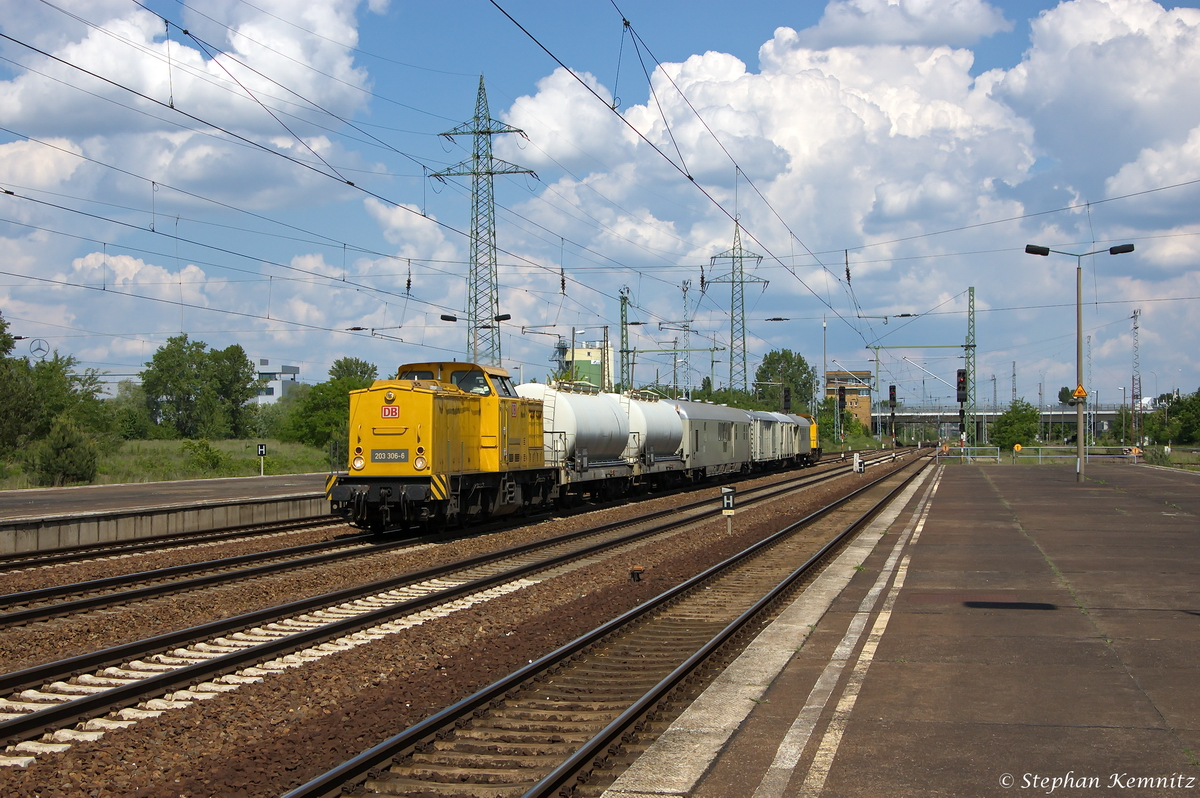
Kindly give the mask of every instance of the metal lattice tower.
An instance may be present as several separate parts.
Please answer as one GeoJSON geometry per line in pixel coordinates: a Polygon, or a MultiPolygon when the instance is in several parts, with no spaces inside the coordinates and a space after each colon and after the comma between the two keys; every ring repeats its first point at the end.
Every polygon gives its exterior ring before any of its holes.
{"type": "Polygon", "coordinates": [[[1140,445],[1142,424],[1141,415],[1141,403],[1142,395],[1140,369],[1139,336],[1139,323],[1140,309],[1136,309],[1132,314],[1133,324],[1132,328],[1133,338],[1133,362],[1131,400],[1132,412],[1131,426],[1132,430],[1131,439],[1135,445],[1140,445]]]}
{"type": "Polygon", "coordinates": [[[632,355],[629,345],[628,326],[628,310],[630,290],[627,286],[620,288],[620,321],[621,325],[620,338],[620,378],[622,391],[629,391],[633,387],[631,383],[632,373],[631,365],[632,355]]]}
{"type": "Polygon", "coordinates": [[[965,365],[967,385],[967,398],[964,404],[964,421],[966,429],[966,446],[977,446],[976,411],[976,343],[975,320],[975,287],[969,287],[968,296],[968,326],[966,339],[964,347],[965,353],[965,365]]]}
{"type": "Polygon", "coordinates": [[[759,282],[765,285],[768,281],[755,276],[747,277],[745,273],[745,260],[753,260],[755,266],[762,262],[763,256],[744,250],[741,243],[740,232],[740,223],[735,220],[735,228],[733,245],[731,249],[710,258],[710,265],[715,270],[719,261],[728,260],[730,264],[730,275],[726,278],[708,280],[708,284],[729,282],[732,288],[731,313],[730,373],[729,388],[748,391],[746,340],[744,302],[744,286],[746,282],[759,282]]]}
{"type": "Polygon", "coordinates": [[[684,280],[682,284],[683,302],[683,317],[682,330],[683,334],[682,355],[682,363],[685,393],[690,389],[691,372],[690,361],[690,312],[688,294],[691,284],[691,280],[684,280]]]}
{"type": "Polygon", "coordinates": [[[522,131],[492,119],[489,114],[483,76],[480,76],[475,115],[471,120],[439,135],[449,138],[464,135],[473,136],[472,158],[431,176],[440,180],[452,176],[470,176],[472,205],[470,241],[470,268],[468,277],[467,334],[467,356],[473,362],[499,366],[501,362],[500,330],[496,318],[499,314],[496,232],[495,226],[494,175],[535,174],[531,171],[492,157],[492,136],[513,133],[524,135],[522,131]]]}

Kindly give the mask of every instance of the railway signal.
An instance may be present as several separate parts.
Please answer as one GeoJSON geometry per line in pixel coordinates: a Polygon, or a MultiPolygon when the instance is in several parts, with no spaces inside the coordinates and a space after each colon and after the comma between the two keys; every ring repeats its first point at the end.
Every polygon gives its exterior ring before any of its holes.
{"type": "Polygon", "coordinates": [[[967,369],[957,369],[956,390],[957,401],[961,403],[967,401],[967,369]]]}
{"type": "Polygon", "coordinates": [[[735,504],[736,486],[721,486],[722,514],[727,518],[727,534],[732,534],[732,517],[735,512],[735,504]]]}

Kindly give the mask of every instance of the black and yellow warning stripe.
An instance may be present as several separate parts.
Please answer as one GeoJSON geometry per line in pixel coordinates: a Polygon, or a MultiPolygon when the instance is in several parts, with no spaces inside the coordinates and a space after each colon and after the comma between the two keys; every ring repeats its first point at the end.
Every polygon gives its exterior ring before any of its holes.
{"type": "Polygon", "coordinates": [[[436,474],[431,476],[430,493],[431,500],[445,500],[449,498],[449,483],[448,476],[444,474],[436,474]]]}

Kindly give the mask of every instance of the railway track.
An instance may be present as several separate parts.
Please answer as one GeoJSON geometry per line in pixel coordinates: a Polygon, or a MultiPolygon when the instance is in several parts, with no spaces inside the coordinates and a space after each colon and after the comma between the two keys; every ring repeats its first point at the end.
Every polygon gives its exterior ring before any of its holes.
{"type": "Polygon", "coordinates": [[[22,569],[46,567],[131,556],[154,552],[208,545],[235,540],[248,540],[257,537],[284,536],[300,530],[332,523],[343,523],[337,516],[327,515],[311,518],[261,524],[255,524],[135,539],[113,541],[13,554],[0,555],[0,575],[22,569]]]}
{"type": "Polygon", "coordinates": [[[928,459],[883,477],[686,582],[288,793],[284,798],[314,798],[341,794],[345,789],[364,794],[508,798],[576,794],[595,794],[617,774],[603,771],[645,744],[638,736],[673,697],[686,700],[705,680],[703,671],[734,655],[745,639],[758,630],[773,607],[796,592],[839,545],[862,527],[928,464],[928,459]],[[820,528],[829,540],[814,554],[810,542],[795,533],[820,528]]]}
{"type": "MultiPolygon", "coordinates": [[[[551,540],[292,603],[2,676],[0,677],[0,739],[13,747],[8,756],[28,758],[197,700],[205,700],[279,671],[413,627],[438,614],[448,614],[532,584],[547,574],[658,535],[667,535],[715,512],[715,497],[672,510],[677,519],[657,524],[645,520],[619,522],[566,535],[551,540]]],[[[797,485],[746,490],[742,506],[772,498],[797,485]]],[[[792,481],[809,485],[836,476],[837,469],[828,473],[803,475],[792,481]]]]}
{"type": "MultiPolygon", "coordinates": [[[[381,538],[372,534],[362,534],[335,540],[198,562],[9,594],[0,595],[0,629],[115,606],[150,600],[166,595],[202,590],[240,580],[260,578],[280,572],[319,567],[352,558],[384,554],[425,544],[439,538],[435,535],[410,538],[381,538]]],[[[836,467],[826,472],[803,472],[780,482],[782,486],[815,484],[843,472],[836,467]]],[[[712,500],[705,499],[685,504],[684,508],[702,505],[712,500]]],[[[285,534],[293,530],[281,524],[274,534],[285,534]]],[[[299,529],[312,529],[320,525],[304,521],[299,529]]]]}
{"type": "MultiPolygon", "coordinates": [[[[370,533],[339,539],[169,567],[44,588],[0,596],[0,628],[31,623],[106,607],[153,599],[165,595],[205,589],[238,580],[259,578],[275,573],[322,566],[348,559],[387,553],[427,543],[426,539],[405,539],[381,540],[370,533]]],[[[342,526],[340,520],[330,526],[342,526]]]]}

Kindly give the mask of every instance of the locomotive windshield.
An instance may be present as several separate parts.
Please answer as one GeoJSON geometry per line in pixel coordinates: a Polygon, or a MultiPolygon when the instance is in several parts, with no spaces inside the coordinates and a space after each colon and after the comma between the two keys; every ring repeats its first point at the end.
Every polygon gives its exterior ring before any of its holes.
{"type": "Polygon", "coordinates": [[[493,375],[492,379],[496,386],[497,392],[500,396],[511,398],[517,398],[517,394],[513,386],[510,378],[501,376],[493,375]]]}
{"type": "Polygon", "coordinates": [[[432,371],[426,370],[408,370],[401,373],[397,378],[401,380],[431,380],[435,379],[432,371]]]}
{"type": "Polygon", "coordinates": [[[478,369],[455,371],[451,372],[451,381],[463,391],[485,396],[491,395],[491,390],[483,372],[478,369]]]}

